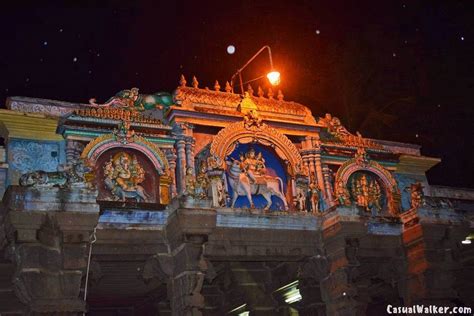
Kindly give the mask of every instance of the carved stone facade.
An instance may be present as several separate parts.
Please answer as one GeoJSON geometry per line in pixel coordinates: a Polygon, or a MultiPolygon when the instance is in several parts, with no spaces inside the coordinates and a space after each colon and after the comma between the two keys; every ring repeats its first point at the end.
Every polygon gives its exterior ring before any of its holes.
{"type": "Polygon", "coordinates": [[[175,93],[140,94],[136,88],[121,91],[102,105],[91,99],[88,105],[26,98],[9,99],[9,110],[0,110],[1,135],[5,140],[5,159],[1,160],[2,187],[7,188],[0,211],[0,277],[0,314],[59,314],[76,315],[87,311],[91,315],[179,315],[377,315],[386,313],[387,304],[396,307],[425,304],[474,307],[473,252],[469,243],[474,237],[474,191],[430,186],[424,173],[440,160],[422,156],[414,145],[368,139],[347,130],[339,119],[328,114],[316,118],[305,105],[283,100],[283,92],[268,91],[267,98],[260,86],[256,97],[251,86],[244,95],[233,94],[229,84],[214,83],[214,90],[200,88],[195,77],[190,88],[183,76],[175,93]]]}

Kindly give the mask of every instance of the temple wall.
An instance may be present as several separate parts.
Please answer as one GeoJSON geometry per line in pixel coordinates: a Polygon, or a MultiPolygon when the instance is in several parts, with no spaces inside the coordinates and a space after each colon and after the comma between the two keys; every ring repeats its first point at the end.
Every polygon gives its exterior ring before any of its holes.
{"type": "MultiPolygon", "coordinates": [[[[461,242],[473,236],[474,191],[428,185],[425,172],[440,160],[422,156],[417,145],[367,139],[346,130],[338,119],[328,114],[323,118],[314,118],[306,106],[284,100],[281,92],[242,96],[227,91],[199,89],[197,79],[187,88],[184,76],[172,105],[158,105],[147,113],[103,106],[94,108],[81,104],[17,97],[8,100],[8,110],[0,110],[2,136],[6,145],[0,149],[0,194],[7,190],[0,206],[0,250],[8,265],[8,277],[0,279],[0,296],[5,287],[19,298],[26,313],[77,315],[88,310],[99,315],[108,309],[127,313],[169,315],[237,315],[248,312],[252,315],[352,315],[381,314],[388,303],[398,306],[420,303],[445,304],[471,304],[474,291],[469,273],[472,269],[472,247],[461,242]],[[54,173],[46,183],[39,183],[34,173],[28,186],[17,186],[21,174],[42,170],[54,173]],[[63,163],[76,168],[78,158],[86,165],[66,175],[60,170],[63,163]],[[69,180],[59,185],[54,178],[58,173],[69,180]],[[258,174],[257,162],[263,164],[264,173],[258,174]],[[250,178],[252,172],[262,178],[250,178]],[[206,165],[196,165],[197,158],[206,165]]],[[[148,95],[146,99],[156,100],[157,95],[148,95]]],[[[121,102],[127,97],[114,96],[121,102]]]]}

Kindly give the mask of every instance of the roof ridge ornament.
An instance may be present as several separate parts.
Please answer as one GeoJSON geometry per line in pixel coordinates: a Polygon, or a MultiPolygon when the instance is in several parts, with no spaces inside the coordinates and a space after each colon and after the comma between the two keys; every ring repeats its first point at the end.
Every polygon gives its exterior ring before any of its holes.
{"type": "Polygon", "coordinates": [[[269,99],[273,99],[274,94],[272,88],[268,88],[267,93],[267,95],[269,99]]]}
{"type": "Polygon", "coordinates": [[[180,87],[186,87],[187,82],[184,75],[182,74],[181,74],[179,83],[180,85],[180,87]]]}
{"type": "Polygon", "coordinates": [[[232,91],[232,88],[229,82],[227,81],[226,80],[225,90],[228,94],[229,93],[232,91]]]}
{"type": "Polygon", "coordinates": [[[221,87],[218,81],[219,80],[216,80],[214,86],[214,90],[217,92],[219,92],[221,87]]]}
{"type": "Polygon", "coordinates": [[[199,83],[196,77],[197,76],[193,76],[192,83],[193,88],[197,89],[199,85],[199,83]]]}
{"type": "Polygon", "coordinates": [[[278,90],[277,98],[279,101],[283,101],[284,100],[284,96],[281,89],[278,90]]]}

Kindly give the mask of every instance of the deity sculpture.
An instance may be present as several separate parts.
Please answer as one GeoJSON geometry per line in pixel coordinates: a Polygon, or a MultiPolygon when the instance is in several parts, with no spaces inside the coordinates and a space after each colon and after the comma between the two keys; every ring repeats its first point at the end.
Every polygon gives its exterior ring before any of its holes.
{"type": "Polygon", "coordinates": [[[129,121],[123,121],[123,120],[119,123],[118,127],[118,131],[116,128],[113,133],[117,140],[123,144],[125,144],[130,143],[134,141],[135,133],[135,131],[131,129],[131,125],[129,121]]]}
{"type": "Polygon", "coordinates": [[[370,182],[365,174],[364,174],[356,180],[355,176],[352,180],[352,195],[354,198],[357,206],[363,207],[366,211],[370,211],[374,208],[379,211],[381,210],[380,200],[382,196],[380,186],[375,179],[370,181],[370,182]]]}
{"type": "Polygon", "coordinates": [[[196,180],[194,175],[193,174],[193,169],[189,167],[186,171],[185,182],[186,187],[184,195],[193,197],[195,196],[196,184],[196,180]]]}
{"type": "Polygon", "coordinates": [[[242,171],[245,172],[251,181],[251,183],[256,183],[256,176],[262,176],[266,174],[266,170],[265,161],[263,157],[261,152],[256,155],[255,149],[251,148],[245,155],[241,154],[240,158],[242,171]]]}
{"type": "Polygon", "coordinates": [[[124,152],[120,152],[112,157],[104,166],[105,186],[110,190],[115,200],[126,201],[126,198],[134,198],[138,201],[142,201],[146,202],[148,199],[147,195],[144,189],[140,184],[144,182],[145,178],[145,171],[138,161],[137,156],[130,157],[130,155],[124,152]]]}
{"type": "Polygon", "coordinates": [[[321,192],[321,191],[319,187],[315,181],[312,181],[309,186],[309,189],[307,195],[307,199],[306,203],[309,208],[310,211],[314,213],[320,210],[321,192]]]}
{"type": "Polygon", "coordinates": [[[419,182],[414,182],[416,183],[412,183],[408,189],[410,193],[410,202],[411,208],[416,208],[420,207],[423,203],[424,194],[423,193],[423,187],[421,183],[419,182]]]}
{"type": "Polygon", "coordinates": [[[278,196],[283,202],[285,211],[288,207],[285,196],[283,182],[281,178],[267,175],[266,170],[265,161],[261,153],[256,154],[255,149],[251,148],[246,154],[241,153],[238,160],[232,158],[232,162],[226,162],[229,166],[228,170],[229,178],[229,184],[233,192],[231,207],[234,207],[236,201],[239,196],[246,196],[250,204],[250,207],[254,207],[252,197],[253,194],[259,194],[263,196],[267,202],[267,204],[264,209],[268,210],[272,203],[271,196],[278,196]]]}
{"type": "Polygon", "coordinates": [[[253,109],[252,108],[244,117],[244,124],[245,128],[249,129],[250,128],[255,125],[258,129],[262,124],[262,120],[259,116],[258,112],[253,109]]]}
{"type": "Polygon", "coordinates": [[[194,197],[201,199],[207,198],[208,194],[208,191],[210,183],[209,178],[207,174],[207,168],[206,164],[203,160],[200,167],[198,171],[198,175],[196,176],[194,197]]]}
{"type": "Polygon", "coordinates": [[[344,206],[350,206],[351,204],[349,191],[347,189],[342,180],[339,180],[336,184],[335,190],[336,192],[337,202],[338,200],[339,205],[344,206]]]}

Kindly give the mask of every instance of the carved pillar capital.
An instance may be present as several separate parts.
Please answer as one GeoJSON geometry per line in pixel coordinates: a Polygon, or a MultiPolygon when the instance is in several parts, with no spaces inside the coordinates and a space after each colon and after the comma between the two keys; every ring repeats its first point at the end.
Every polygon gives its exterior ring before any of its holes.
{"type": "Polygon", "coordinates": [[[13,280],[15,293],[20,300],[28,307],[30,312],[51,314],[56,313],[74,314],[85,311],[86,305],[80,296],[81,283],[87,264],[89,243],[91,234],[97,224],[99,207],[87,197],[81,197],[80,190],[66,190],[55,188],[42,189],[38,188],[10,187],[3,202],[5,221],[8,226],[7,230],[15,233],[8,239],[12,261],[16,267],[13,280]],[[21,200],[16,199],[21,196],[21,200]]]}

